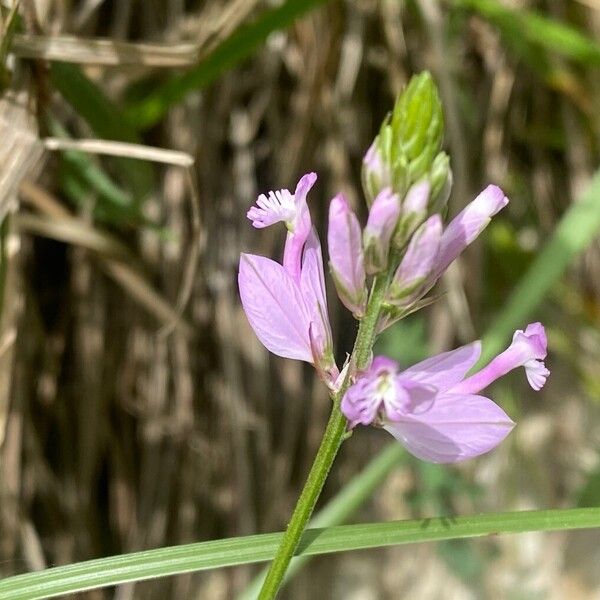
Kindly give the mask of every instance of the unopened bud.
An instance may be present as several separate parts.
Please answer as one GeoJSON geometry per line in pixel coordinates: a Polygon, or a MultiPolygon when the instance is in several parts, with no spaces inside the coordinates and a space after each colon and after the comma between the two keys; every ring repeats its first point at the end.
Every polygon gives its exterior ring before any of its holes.
{"type": "Polygon", "coordinates": [[[398,248],[404,248],[410,237],[421,223],[425,220],[428,215],[428,208],[430,197],[430,185],[427,180],[423,180],[411,186],[402,204],[401,215],[394,239],[394,245],[398,248]]]}
{"type": "Polygon", "coordinates": [[[362,182],[368,206],[371,206],[375,198],[381,190],[387,187],[391,187],[391,169],[383,160],[378,144],[379,135],[369,148],[363,159],[362,170],[362,182]]]}
{"type": "Polygon", "coordinates": [[[430,277],[436,266],[439,253],[442,233],[442,221],[440,216],[435,214],[419,227],[412,237],[405,254],[395,274],[389,289],[387,300],[390,304],[398,306],[407,307],[417,301],[426,290],[426,286],[430,277]]]}
{"type": "Polygon", "coordinates": [[[435,158],[431,167],[429,175],[429,179],[431,186],[431,193],[429,207],[430,214],[438,213],[442,213],[446,207],[452,186],[453,180],[449,156],[444,152],[440,152],[435,158]]]}
{"type": "Polygon", "coordinates": [[[363,161],[363,186],[369,205],[381,190],[389,185],[402,199],[413,184],[429,176],[433,164],[440,151],[442,141],[444,124],[441,104],[437,89],[430,74],[425,72],[413,77],[404,91],[399,95],[392,112],[384,121],[378,134],[363,161]]]}
{"type": "Polygon", "coordinates": [[[367,273],[372,274],[382,271],[387,267],[391,238],[397,225],[400,212],[400,198],[389,188],[385,188],[376,197],[371,207],[367,223],[363,233],[363,241],[366,269],[367,273]]]}
{"type": "Polygon", "coordinates": [[[339,193],[330,203],[329,212],[328,245],[330,260],[330,268],[339,298],[348,309],[358,318],[364,316],[367,298],[366,279],[362,246],[360,225],[357,218],[343,195],[339,193]]]}

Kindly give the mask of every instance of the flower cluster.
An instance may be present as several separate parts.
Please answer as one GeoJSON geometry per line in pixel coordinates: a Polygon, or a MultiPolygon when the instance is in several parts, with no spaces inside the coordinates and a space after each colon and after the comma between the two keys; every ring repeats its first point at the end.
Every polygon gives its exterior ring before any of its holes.
{"type": "MultiPolygon", "coordinates": [[[[335,395],[347,376],[351,384],[341,399],[341,409],[351,429],[359,424],[383,427],[417,457],[434,462],[454,462],[477,456],[492,449],[504,439],[514,424],[499,406],[479,393],[499,377],[522,365],[532,389],[540,390],[549,374],[543,362],[546,355],[546,338],[543,326],[536,322],[515,333],[511,345],[481,370],[467,377],[481,355],[479,342],[435,356],[402,371],[394,360],[381,356],[375,357],[368,368],[357,372],[351,359],[341,374],[334,360],[331,327],[329,323],[321,245],[311,220],[306,197],[318,178],[312,172],[302,176],[293,193],[286,189],[261,194],[247,215],[257,229],[284,222],[287,232],[282,264],[265,257],[242,253],[239,271],[239,288],[244,311],[259,340],[275,355],[310,362],[335,395]]],[[[443,122],[437,93],[428,74],[413,79],[363,160],[363,184],[370,211],[364,229],[346,198],[340,193],[330,201],[327,238],[330,271],[340,300],[360,322],[370,310],[377,315],[375,334],[430,301],[425,297],[453,261],[473,242],[508,201],[501,189],[490,184],[445,227],[440,214],[447,201],[451,179],[448,158],[440,149],[443,122]],[[384,294],[375,302],[369,292],[369,279],[385,282],[384,294]],[[423,105],[430,112],[419,120],[423,105]]]]}
{"type": "Polygon", "coordinates": [[[479,341],[430,358],[404,370],[400,370],[398,363],[381,355],[374,359],[368,370],[358,375],[356,383],[348,390],[342,401],[342,411],[349,421],[349,426],[377,424],[390,433],[418,458],[438,463],[456,462],[477,456],[491,450],[507,436],[514,424],[500,407],[479,393],[495,380],[517,367],[524,366],[529,384],[536,390],[540,390],[549,374],[542,361],[546,355],[546,338],[543,326],[539,322],[515,333],[510,347],[494,359],[483,369],[468,377],[466,375],[479,359],[481,348],[479,341]]]}

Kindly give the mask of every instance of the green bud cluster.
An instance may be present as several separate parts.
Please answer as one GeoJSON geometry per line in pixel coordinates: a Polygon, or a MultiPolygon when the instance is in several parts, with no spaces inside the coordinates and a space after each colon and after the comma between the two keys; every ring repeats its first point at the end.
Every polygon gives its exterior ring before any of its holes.
{"type": "Polygon", "coordinates": [[[369,206],[382,188],[389,187],[403,199],[412,185],[420,181],[427,180],[431,189],[428,214],[432,214],[443,209],[448,196],[452,180],[448,156],[441,150],[444,128],[444,121],[441,102],[437,88],[429,72],[424,72],[412,77],[407,87],[399,96],[392,111],[386,118],[363,163],[363,185],[369,206]]]}

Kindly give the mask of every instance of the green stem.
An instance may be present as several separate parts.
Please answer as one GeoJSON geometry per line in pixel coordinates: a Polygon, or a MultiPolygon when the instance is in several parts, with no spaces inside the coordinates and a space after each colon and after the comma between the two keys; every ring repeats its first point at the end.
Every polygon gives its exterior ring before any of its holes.
{"type": "Polygon", "coordinates": [[[314,509],[346,431],[346,420],[340,409],[340,403],[351,382],[351,378],[353,373],[366,367],[369,361],[376,335],[376,327],[388,279],[387,274],[375,278],[365,316],[360,324],[351,359],[351,366],[340,388],[333,397],[333,408],[323,438],[303,489],[297,502],[289,523],[273,561],[270,566],[258,598],[262,600],[272,600],[276,596],[295,551],[314,509]]]}

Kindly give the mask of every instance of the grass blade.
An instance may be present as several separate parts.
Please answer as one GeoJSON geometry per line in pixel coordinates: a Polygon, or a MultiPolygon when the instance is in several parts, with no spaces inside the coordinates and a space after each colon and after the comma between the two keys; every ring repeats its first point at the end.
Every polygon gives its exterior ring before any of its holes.
{"type": "Polygon", "coordinates": [[[180,75],[173,76],[163,84],[147,94],[144,99],[130,106],[127,111],[127,117],[131,123],[140,128],[147,128],[157,123],[171,106],[180,101],[190,92],[204,87],[211,83],[223,73],[251,55],[260,44],[274,31],[288,27],[298,17],[329,0],[288,0],[281,5],[265,11],[253,22],[242,26],[237,30],[194,68],[180,75]]]}
{"type": "MultiPolygon", "coordinates": [[[[273,557],[282,534],[273,533],[199,543],[159,549],[89,561],[0,580],[0,597],[4,600],[37,600],[85,590],[195,571],[266,561],[273,557]]],[[[441,517],[379,523],[348,525],[326,529],[308,529],[303,536],[296,554],[307,556],[420,542],[470,538],[492,535],[538,531],[552,531],[600,527],[600,507],[577,509],[525,511],[461,517],[441,517]]]]}
{"type": "MultiPolygon", "coordinates": [[[[399,465],[402,459],[407,457],[405,450],[400,444],[395,443],[390,445],[373,459],[362,471],[343,487],[341,491],[322,509],[311,519],[309,527],[314,528],[332,527],[343,523],[360,508],[379,486],[393,469],[399,465]]],[[[266,568],[254,578],[238,597],[238,600],[255,600],[262,586],[266,573],[266,568]]],[[[302,555],[293,559],[286,573],[284,581],[288,581],[309,561],[310,555],[302,555]]]]}
{"type": "Polygon", "coordinates": [[[456,5],[474,10],[500,28],[503,32],[514,40],[522,40],[551,52],[555,52],[569,59],[591,66],[600,66],[600,43],[587,37],[576,29],[558,21],[550,19],[537,12],[508,8],[496,0],[457,0],[456,5]]]}
{"type": "MultiPolygon", "coordinates": [[[[51,66],[51,73],[52,81],[63,97],[88,124],[99,137],[104,139],[132,143],[140,143],[141,139],[136,131],[125,118],[119,108],[75,65],[55,62],[51,66]]],[[[153,187],[153,175],[152,168],[147,164],[139,163],[127,158],[111,158],[122,182],[126,184],[137,199],[143,199],[153,187]]]]}

